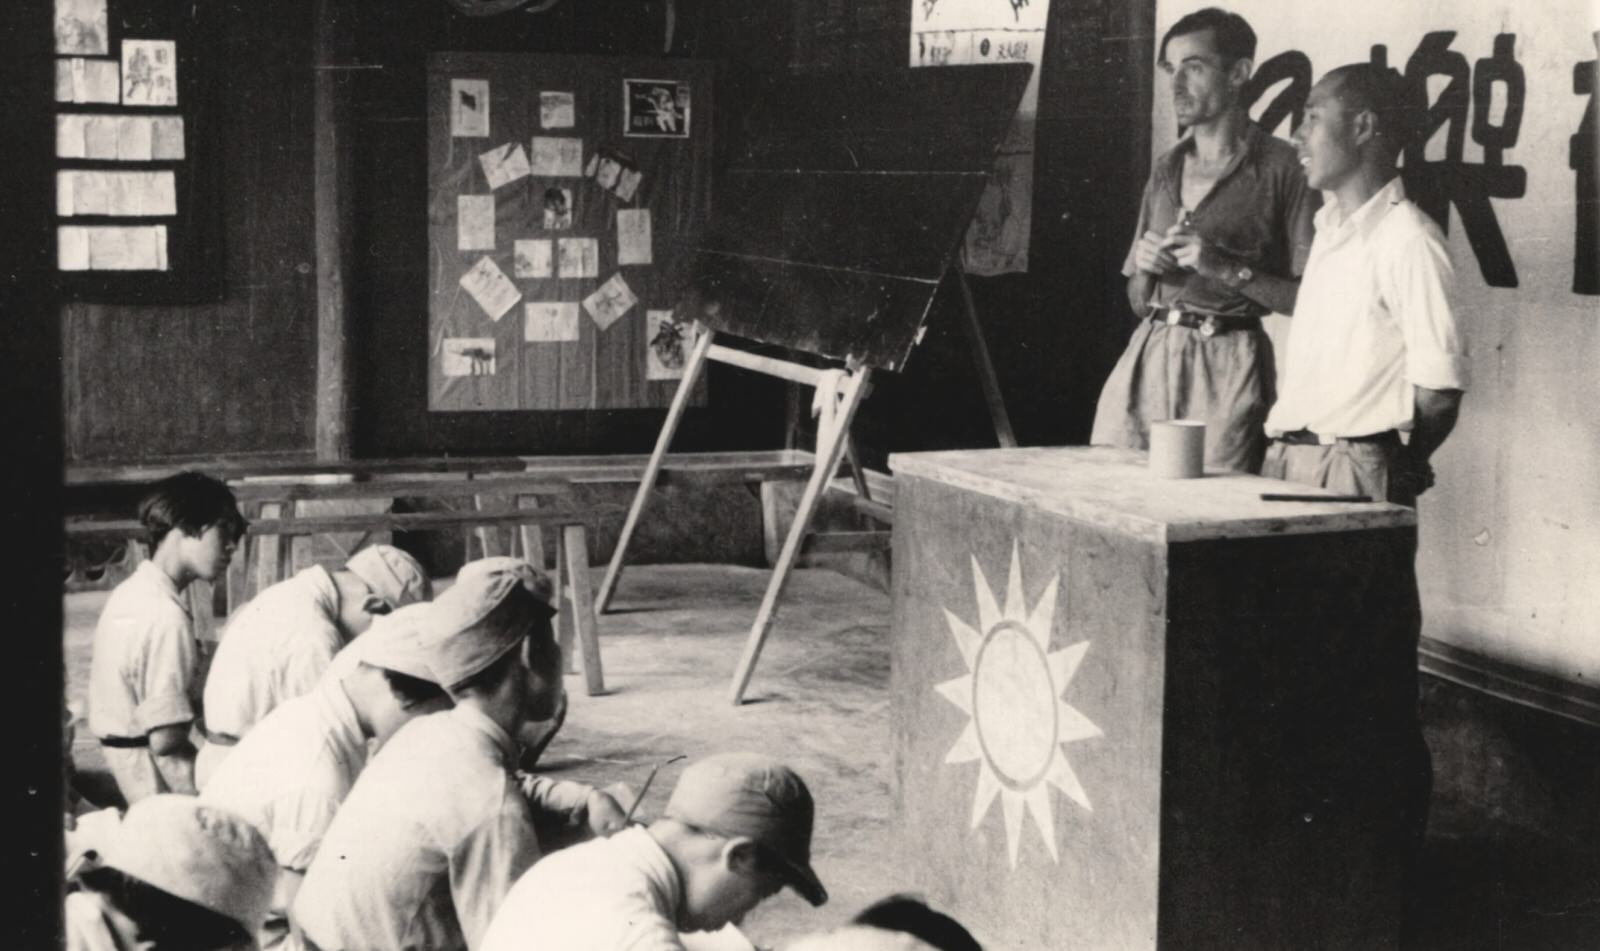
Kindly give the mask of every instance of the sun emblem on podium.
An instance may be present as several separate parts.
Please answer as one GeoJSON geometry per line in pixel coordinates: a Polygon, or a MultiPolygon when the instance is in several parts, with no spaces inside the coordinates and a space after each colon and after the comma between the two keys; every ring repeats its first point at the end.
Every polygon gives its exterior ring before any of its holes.
{"type": "Polygon", "coordinates": [[[1053,860],[1059,862],[1050,788],[1054,787],[1087,811],[1092,811],[1090,800],[1065,755],[1064,744],[1103,735],[1101,729],[1061,698],[1090,645],[1082,640],[1056,652],[1049,650],[1059,579],[1054,577],[1031,610],[1023,593],[1019,552],[1014,542],[1004,606],[1000,606],[975,556],[971,559],[978,613],[976,628],[945,608],[944,615],[969,674],[938,684],[934,689],[969,716],[969,722],[946,756],[946,764],[980,763],[970,825],[976,829],[998,796],[1002,803],[1011,867],[1016,868],[1024,809],[1031,815],[1053,860]]]}

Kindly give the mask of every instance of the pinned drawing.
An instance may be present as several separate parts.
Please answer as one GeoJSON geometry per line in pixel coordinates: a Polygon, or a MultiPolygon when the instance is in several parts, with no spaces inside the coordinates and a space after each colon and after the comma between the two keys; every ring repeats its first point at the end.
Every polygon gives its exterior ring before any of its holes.
{"type": "Polygon", "coordinates": [[[552,241],[545,239],[519,239],[514,242],[514,278],[548,278],[552,276],[552,241]]]}
{"type": "Polygon", "coordinates": [[[441,358],[441,370],[445,377],[490,376],[496,373],[496,341],[492,338],[445,338],[442,343],[441,358]]]}
{"type": "Polygon", "coordinates": [[[579,305],[575,302],[554,301],[550,302],[530,302],[525,305],[525,317],[524,340],[528,342],[576,342],[580,340],[579,321],[579,305]]]}
{"type": "Polygon", "coordinates": [[[583,301],[583,306],[602,332],[607,329],[624,315],[637,303],[637,298],[620,273],[612,276],[593,293],[583,301]]]}
{"type": "Polygon", "coordinates": [[[452,79],[451,84],[451,98],[450,109],[452,137],[488,137],[490,133],[490,92],[488,80],[474,79],[452,79]]]}
{"type": "Polygon", "coordinates": [[[148,217],[171,216],[176,214],[176,185],[174,172],[168,171],[107,172],[86,170],[58,170],[57,175],[57,212],[59,216],[107,215],[123,217],[148,217]]]}
{"type": "Polygon", "coordinates": [[[167,246],[167,229],[165,225],[139,226],[73,226],[58,227],[58,269],[64,271],[166,271],[168,267],[167,246]]]}
{"type": "Polygon", "coordinates": [[[108,35],[107,0],[55,0],[55,53],[66,55],[103,55],[109,52],[108,35]]]}
{"type": "Polygon", "coordinates": [[[598,276],[598,240],[593,238],[559,239],[557,249],[558,278],[593,278],[598,276]]]}
{"type": "Polygon", "coordinates": [[[497,321],[521,299],[521,292],[490,257],[484,256],[460,278],[459,284],[493,320],[497,321]]]}
{"type": "Polygon", "coordinates": [[[493,195],[460,195],[458,199],[457,223],[458,227],[458,250],[491,250],[495,248],[495,199],[493,195]]]}
{"type": "Polygon", "coordinates": [[[642,79],[624,79],[624,135],[629,137],[688,138],[690,133],[691,111],[691,92],[689,84],[672,80],[642,79]]]}
{"type": "Polygon", "coordinates": [[[540,93],[540,127],[545,129],[570,128],[575,125],[575,102],[573,93],[564,91],[545,91],[540,93]]]}
{"type": "Polygon", "coordinates": [[[617,216],[618,265],[648,265],[652,263],[651,212],[647,209],[618,209],[617,216]]]}
{"type": "Polygon", "coordinates": [[[693,321],[675,321],[673,310],[647,310],[646,358],[647,380],[673,380],[682,378],[687,361],[686,352],[693,344],[693,321]]]}
{"type": "Polygon", "coordinates": [[[121,52],[122,74],[122,104],[132,106],[173,106],[178,104],[176,42],[167,40],[123,40],[121,52]]]}
{"type": "Polygon", "coordinates": [[[480,155],[479,162],[489,187],[493,190],[530,175],[530,164],[526,153],[520,143],[506,143],[480,155]]]}
{"type": "Polygon", "coordinates": [[[545,190],[543,202],[543,226],[545,230],[569,230],[572,226],[572,203],[571,190],[567,188],[551,187],[545,190]]]}
{"type": "Polygon", "coordinates": [[[602,145],[594,151],[584,171],[585,176],[593,179],[600,188],[615,195],[623,201],[631,201],[642,177],[631,157],[602,145]]]}
{"type": "Polygon", "coordinates": [[[118,61],[114,59],[88,59],[75,57],[56,59],[56,86],[55,99],[59,102],[109,104],[119,103],[121,99],[120,74],[118,61]]]}
{"type": "Polygon", "coordinates": [[[532,141],[532,171],[534,175],[544,177],[581,177],[583,173],[583,151],[581,138],[567,137],[533,136],[532,141]]]}
{"type": "Polygon", "coordinates": [[[614,193],[620,200],[627,201],[632,200],[642,179],[642,173],[635,169],[623,168],[619,174],[614,193]]]}

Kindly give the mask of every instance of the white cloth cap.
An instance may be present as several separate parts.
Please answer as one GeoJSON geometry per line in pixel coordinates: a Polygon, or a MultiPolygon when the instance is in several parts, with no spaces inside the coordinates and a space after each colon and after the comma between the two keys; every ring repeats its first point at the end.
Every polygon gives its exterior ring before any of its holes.
{"type": "Polygon", "coordinates": [[[424,569],[411,555],[393,546],[380,544],[370,546],[359,551],[347,561],[344,567],[362,580],[374,594],[387,602],[392,610],[414,603],[428,600],[432,597],[431,583],[424,569]]]}

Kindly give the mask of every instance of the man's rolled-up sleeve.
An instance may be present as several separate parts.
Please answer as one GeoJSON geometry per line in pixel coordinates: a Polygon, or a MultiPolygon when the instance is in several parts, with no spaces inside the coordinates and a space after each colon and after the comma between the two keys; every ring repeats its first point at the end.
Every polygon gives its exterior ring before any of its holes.
{"type": "Polygon", "coordinates": [[[139,701],[133,713],[141,731],[145,733],[160,727],[188,723],[195,718],[193,696],[197,672],[198,648],[191,631],[180,619],[158,619],[149,629],[143,654],[139,682],[139,701]]]}
{"type": "Polygon", "coordinates": [[[1457,317],[1454,296],[1454,269],[1447,249],[1438,233],[1424,232],[1405,244],[1390,261],[1390,287],[1384,290],[1390,297],[1391,311],[1399,322],[1406,348],[1406,379],[1415,386],[1438,390],[1467,390],[1470,384],[1470,361],[1468,344],[1457,317]]]}

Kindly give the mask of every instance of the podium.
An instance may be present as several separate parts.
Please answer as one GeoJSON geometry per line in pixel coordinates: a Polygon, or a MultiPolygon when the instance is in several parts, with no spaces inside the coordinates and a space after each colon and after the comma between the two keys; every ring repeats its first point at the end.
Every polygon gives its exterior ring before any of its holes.
{"type": "Polygon", "coordinates": [[[1262,492],[1321,493],[1272,480],[1216,471],[1198,480],[1155,480],[1142,452],[1098,447],[896,454],[891,686],[897,859],[915,889],[971,927],[991,948],[1397,948],[1403,863],[1426,808],[1429,774],[1416,711],[1415,514],[1385,503],[1267,502],[1262,492]]]}

